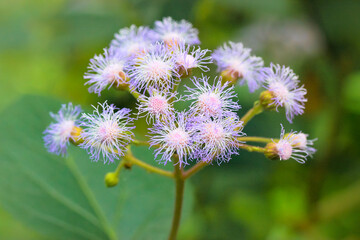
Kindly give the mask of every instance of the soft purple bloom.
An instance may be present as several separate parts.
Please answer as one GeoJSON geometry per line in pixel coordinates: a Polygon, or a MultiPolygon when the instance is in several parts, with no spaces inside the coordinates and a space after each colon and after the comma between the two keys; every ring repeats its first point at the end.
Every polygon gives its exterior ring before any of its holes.
{"type": "Polygon", "coordinates": [[[156,43],[146,54],[133,60],[132,64],[129,68],[130,84],[131,89],[135,89],[139,91],[139,92],[143,92],[151,88],[154,88],[160,90],[165,90],[173,86],[175,82],[179,77],[175,60],[172,55],[168,48],[162,43],[156,43]]]}
{"type": "Polygon", "coordinates": [[[87,114],[83,113],[81,119],[83,121],[81,124],[84,128],[81,134],[81,138],[85,141],[79,146],[87,150],[93,160],[98,161],[101,156],[105,163],[110,162],[114,162],[114,159],[118,159],[125,154],[127,145],[133,140],[133,134],[131,130],[136,127],[132,126],[133,119],[129,117],[130,109],[125,108],[121,109],[116,108],[113,104],[109,105],[105,101],[103,104],[99,104],[99,106],[93,108],[95,109],[92,114],[87,114]]]}
{"type": "Polygon", "coordinates": [[[153,36],[154,34],[152,30],[147,27],[140,26],[139,28],[134,25],[132,25],[128,28],[120,29],[119,33],[115,34],[115,39],[111,43],[111,47],[118,51],[123,53],[127,56],[132,57],[136,56],[141,55],[147,51],[151,46],[153,42],[153,36]]]}
{"type": "Polygon", "coordinates": [[[231,154],[238,154],[238,146],[240,142],[237,138],[243,135],[242,130],[242,122],[239,121],[237,117],[224,117],[214,119],[206,118],[199,118],[200,121],[192,127],[198,130],[197,134],[197,138],[201,147],[198,155],[202,161],[210,162],[216,159],[219,164],[222,162],[228,162],[231,158],[231,154]]]}
{"type": "Polygon", "coordinates": [[[197,149],[194,137],[196,129],[190,127],[188,115],[183,112],[176,114],[169,118],[165,118],[164,120],[156,122],[153,127],[149,129],[150,134],[152,134],[150,141],[151,146],[156,145],[160,145],[155,151],[155,156],[156,158],[159,154],[163,155],[159,161],[165,164],[169,161],[172,162],[172,157],[175,153],[178,155],[179,161],[180,166],[186,164],[188,159],[193,157],[197,149]]]}
{"type": "Polygon", "coordinates": [[[186,45],[184,41],[181,41],[179,44],[172,47],[173,48],[176,61],[178,68],[182,68],[187,74],[189,69],[198,68],[205,72],[209,71],[209,68],[205,65],[212,63],[212,59],[211,56],[206,56],[207,52],[209,52],[209,49],[201,50],[199,46],[198,48],[189,46],[191,45],[186,45]]]}
{"type": "Polygon", "coordinates": [[[299,82],[298,78],[290,68],[283,66],[271,64],[270,67],[264,72],[265,76],[266,86],[264,86],[267,90],[271,92],[273,96],[273,100],[277,110],[278,110],[278,107],[285,107],[286,114],[287,120],[291,123],[295,115],[299,115],[303,114],[304,110],[304,105],[307,100],[305,97],[306,93],[306,89],[302,86],[298,86],[299,82]]]}
{"type": "Polygon", "coordinates": [[[64,156],[67,152],[67,148],[69,141],[72,137],[73,128],[79,125],[78,117],[82,110],[81,110],[80,106],[73,106],[71,102],[67,104],[63,104],[57,114],[51,113],[50,112],[50,116],[55,120],[55,123],[51,123],[42,134],[46,135],[43,137],[45,144],[45,146],[49,152],[64,156]]]}
{"type": "Polygon", "coordinates": [[[281,124],[281,133],[279,141],[277,142],[274,141],[277,154],[281,161],[282,160],[286,160],[293,159],[300,163],[305,163],[307,156],[310,156],[309,152],[305,149],[304,149],[296,147],[293,146],[297,144],[298,139],[296,135],[298,133],[292,131],[288,134],[285,134],[285,130],[281,124]]]}
{"type": "Polygon", "coordinates": [[[147,92],[149,92],[149,96],[144,95],[140,95],[138,99],[139,104],[138,105],[138,114],[140,117],[143,113],[146,117],[147,121],[156,119],[157,120],[166,118],[171,116],[174,112],[173,102],[176,100],[176,96],[172,93],[159,91],[155,89],[152,89],[147,92]]]}
{"type": "Polygon", "coordinates": [[[209,85],[209,77],[204,76],[201,78],[191,78],[196,88],[192,88],[185,86],[187,88],[186,92],[188,93],[184,96],[186,100],[192,100],[191,108],[191,112],[198,114],[207,116],[216,117],[221,116],[226,111],[235,111],[241,108],[240,107],[237,102],[232,99],[237,97],[231,85],[230,88],[226,82],[223,86],[220,78],[215,78],[213,85],[209,85]]]}
{"type": "Polygon", "coordinates": [[[292,144],[294,148],[297,148],[306,151],[306,153],[310,156],[312,156],[316,151],[316,149],[312,147],[314,145],[314,141],[318,140],[316,139],[308,139],[308,134],[307,134],[300,132],[298,133],[294,133],[292,144]]]}
{"type": "Polygon", "coordinates": [[[118,87],[121,84],[126,84],[127,75],[124,69],[127,63],[127,58],[123,53],[117,52],[112,49],[104,49],[104,54],[100,55],[95,55],[95,57],[90,60],[90,64],[88,67],[89,71],[85,73],[84,78],[89,80],[84,85],[91,85],[89,88],[89,93],[94,92],[100,96],[102,90],[106,88],[110,88],[114,85],[118,87]]]}
{"type": "Polygon", "coordinates": [[[213,51],[212,57],[216,63],[218,67],[218,72],[226,71],[232,78],[236,79],[240,78],[241,79],[239,83],[241,85],[247,83],[250,92],[252,92],[259,88],[261,83],[263,82],[263,78],[262,74],[264,62],[260,57],[251,56],[251,49],[247,48],[244,48],[243,44],[239,42],[240,43],[229,42],[227,45],[226,43],[221,47],[213,51]]]}
{"type": "Polygon", "coordinates": [[[154,29],[155,34],[154,35],[157,40],[163,41],[169,46],[175,45],[184,40],[186,44],[194,45],[195,44],[200,44],[198,36],[198,30],[192,26],[190,22],[183,20],[178,22],[174,20],[170,17],[166,17],[161,21],[156,21],[154,29]]]}

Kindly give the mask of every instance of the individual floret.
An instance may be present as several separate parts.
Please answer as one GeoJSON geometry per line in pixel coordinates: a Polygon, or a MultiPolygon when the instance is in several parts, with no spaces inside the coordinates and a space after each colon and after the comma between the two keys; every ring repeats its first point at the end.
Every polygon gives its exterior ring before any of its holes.
{"type": "Polygon", "coordinates": [[[238,154],[238,147],[240,142],[237,138],[243,135],[242,130],[242,122],[232,116],[226,116],[214,119],[208,118],[200,118],[197,124],[196,123],[193,127],[198,130],[197,135],[198,142],[202,148],[199,152],[199,158],[203,161],[210,162],[216,160],[219,164],[224,161],[227,162],[231,159],[231,155],[238,154]]]}
{"type": "Polygon", "coordinates": [[[293,159],[300,163],[305,163],[306,159],[310,154],[311,157],[311,153],[305,148],[301,148],[297,146],[299,143],[299,139],[296,132],[291,131],[289,134],[285,134],[285,130],[281,124],[281,133],[279,141],[274,141],[273,139],[273,142],[267,144],[265,148],[266,149],[265,154],[266,157],[273,160],[286,160],[293,159]]]}
{"type": "Polygon", "coordinates": [[[138,105],[138,115],[141,116],[142,114],[146,117],[148,124],[150,120],[159,120],[170,117],[174,112],[173,102],[176,100],[176,95],[168,92],[162,92],[152,88],[149,92],[149,96],[144,95],[140,95],[138,99],[139,104],[138,105]]]}
{"type": "Polygon", "coordinates": [[[157,145],[158,147],[155,151],[155,157],[157,158],[158,155],[162,155],[160,161],[160,162],[165,164],[170,161],[171,163],[172,158],[175,153],[177,154],[178,161],[173,164],[179,164],[180,166],[188,164],[187,161],[195,155],[197,148],[195,144],[195,134],[196,130],[190,126],[189,121],[189,116],[183,112],[174,114],[171,118],[167,118],[162,121],[157,121],[152,128],[149,129],[151,135],[150,142],[151,146],[157,145]]]}
{"type": "Polygon", "coordinates": [[[43,133],[44,135],[43,140],[44,138],[45,146],[48,151],[55,154],[64,156],[67,152],[67,148],[69,143],[69,140],[73,139],[73,134],[76,129],[75,129],[79,124],[78,117],[82,110],[81,110],[80,106],[73,106],[71,102],[67,104],[63,104],[57,114],[51,113],[50,112],[50,116],[56,121],[50,124],[43,133]]]}
{"type": "Polygon", "coordinates": [[[97,161],[102,157],[104,163],[110,163],[124,155],[126,151],[126,147],[133,139],[133,134],[131,130],[136,127],[132,126],[133,119],[129,117],[130,109],[125,108],[119,109],[112,104],[109,105],[105,102],[94,108],[95,109],[92,114],[87,114],[83,113],[81,119],[83,121],[81,124],[84,128],[81,134],[81,138],[85,141],[79,146],[87,150],[93,160],[97,161]]]}
{"type": "Polygon", "coordinates": [[[153,36],[154,34],[152,30],[147,27],[140,26],[139,28],[134,25],[132,25],[128,28],[120,29],[119,33],[115,34],[115,39],[111,43],[111,47],[124,54],[129,57],[135,57],[143,54],[147,52],[153,42],[153,36]]]}
{"type": "Polygon", "coordinates": [[[193,101],[190,107],[190,112],[197,114],[211,117],[215,117],[222,116],[225,111],[235,111],[241,108],[240,107],[237,102],[232,99],[235,98],[236,100],[236,94],[233,89],[233,86],[230,86],[226,83],[222,85],[221,78],[215,78],[213,85],[209,85],[209,77],[205,76],[201,78],[192,77],[192,81],[195,87],[193,88],[186,86],[187,90],[186,89],[187,94],[183,97],[187,100],[191,100],[193,101]]]}
{"type": "Polygon", "coordinates": [[[177,68],[175,60],[172,55],[168,48],[161,43],[156,43],[146,54],[133,60],[132,64],[129,68],[130,84],[131,89],[135,89],[140,92],[144,92],[150,88],[154,88],[158,90],[167,90],[177,83],[179,76],[177,72],[177,68]]]}
{"type": "Polygon", "coordinates": [[[209,52],[209,49],[201,50],[199,46],[198,48],[189,46],[191,45],[186,45],[184,41],[181,41],[179,44],[174,46],[173,49],[179,74],[183,77],[189,76],[191,74],[191,70],[195,68],[198,68],[205,72],[209,71],[209,68],[205,65],[212,63],[212,59],[211,56],[206,56],[207,52],[209,52]]]}
{"type": "Polygon", "coordinates": [[[111,88],[113,86],[119,87],[122,86],[127,86],[127,75],[124,69],[127,64],[127,57],[123,54],[112,49],[104,49],[104,54],[99,55],[95,55],[95,57],[90,60],[90,64],[88,67],[89,70],[85,74],[84,78],[89,80],[84,85],[90,85],[89,90],[90,93],[94,92],[100,96],[102,90],[111,88]]]}
{"type": "Polygon", "coordinates": [[[250,92],[252,92],[259,88],[263,80],[262,72],[264,64],[263,60],[259,57],[251,56],[251,49],[247,48],[244,48],[243,44],[239,42],[240,43],[229,42],[227,45],[226,43],[221,47],[213,51],[212,57],[216,63],[218,67],[218,71],[221,72],[224,81],[227,81],[231,83],[235,83],[240,78],[239,85],[247,84],[250,92]]]}
{"type": "Polygon", "coordinates": [[[192,26],[190,22],[183,20],[178,22],[174,20],[170,17],[166,17],[161,21],[156,21],[154,29],[155,35],[154,33],[155,39],[160,41],[164,41],[166,45],[171,46],[178,44],[181,41],[185,41],[186,44],[194,45],[195,44],[200,44],[198,36],[198,30],[192,26]]]}
{"type": "MultiPolygon", "coordinates": [[[[271,103],[267,103],[267,106],[276,108],[277,111],[279,107],[284,107],[286,112],[286,117],[291,124],[295,115],[299,115],[303,114],[305,106],[304,105],[307,100],[305,96],[307,92],[304,86],[299,86],[299,82],[298,78],[290,68],[283,66],[271,64],[270,68],[265,71],[265,77],[266,85],[264,86],[267,90],[271,99],[271,103]]],[[[262,95],[266,95],[266,91],[262,94],[262,95]]]]}

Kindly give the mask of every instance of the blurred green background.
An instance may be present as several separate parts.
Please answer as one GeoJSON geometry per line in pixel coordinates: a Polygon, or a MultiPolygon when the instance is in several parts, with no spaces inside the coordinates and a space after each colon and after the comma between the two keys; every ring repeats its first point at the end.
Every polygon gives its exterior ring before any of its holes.
{"type": "MultiPolygon", "coordinates": [[[[74,1],[58,0],[45,1],[35,0],[6,0],[0,2],[0,110],[4,109],[21,96],[27,94],[51,96],[85,106],[107,99],[118,104],[133,107],[135,102],[129,94],[110,91],[99,98],[93,94],[89,94],[84,84],[83,75],[90,59],[108,45],[117,31],[132,24],[152,26],[154,21],[168,15],[177,20],[184,19],[191,21],[199,30],[203,48],[215,49],[226,41],[242,42],[265,60],[266,66],[271,62],[289,65],[300,77],[308,91],[305,115],[295,118],[294,124],[288,124],[283,113],[266,112],[252,120],[245,129],[248,136],[279,137],[281,122],[287,130],[301,130],[310,134],[310,138],[318,138],[315,145],[319,152],[303,166],[294,161],[272,162],[259,154],[243,152],[226,164],[211,166],[191,179],[195,189],[195,205],[191,217],[183,220],[179,239],[270,239],[342,239],[351,240],[360,239],[360,149],[359,145],[360,129],[360,1],[352,0],[272,0],[188,0],[178,1],[162,0],[150,1],[144,0],[124,1],[78,0],[74,1]]],[[[0,207],[0,239],[10,240],[21,239],[50,239],[32,230],[15,219],[0,207]]],[[[260,93],[248,94],[246,87],[237,87],[243,115],[260,93]]]]}

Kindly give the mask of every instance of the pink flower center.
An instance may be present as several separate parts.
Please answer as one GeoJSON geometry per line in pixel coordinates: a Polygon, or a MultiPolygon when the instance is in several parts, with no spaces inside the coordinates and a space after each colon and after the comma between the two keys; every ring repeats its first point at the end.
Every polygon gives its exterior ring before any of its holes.
{"type": "Polygon", "coordinates": [[[281,160],[287,160],[291,157],[292,153],[292,147],[290,143],[284,140],[280,140],[276,145],[276,148],[279,156],[281,160]]]}
{"type": "Polygon", "coordinates": [[[168,108],[169,105],[166,98],[162,96],[159,95],[155,96],[149,97],[148,104],[148,108],[149,112],[156,115],[160,114],[164,114],[168,108]]]}
{"type": "Polygon", "coordinates": [[[98,135],[101,142],[110,142],[120,137],[121,130],[117,123],[115,121],[107,120],[101,124],[98,129],[98,135]]]}
{"type": "Polygon", "coordinates": [[[168,133],[166,137],[166,141],[170,146],[178,148],[186,147],[186,145],[188,145],[190,139],[189,134],[182,129],[180,128],[176,128],[178,129],[173,130],[168,133]]]}
{"type": "Polygon", "coordinates": [[[276,98],[280,100],[283,103],[285,103],[289,98],[290,93],[287,87],[283,84],[279,82],[274,82],[269,85],[269,90],[273,92],[276,98]]]}
{"type": "Polygon", "coordinates": [[[170,75],[170,69],[169,65],[165,62],[159,60],[155,60],[151,62],[146,66],[146,67],[148,78],[152,80],[167,79],[170,75]]]}
{"type": "Polygon", "coordinates": [[[222,103],[218,94],[212,92],[210,93],[204,93],[200,95],[198,101],[198,105],[200,108],[201,112],[209,114],[212,116],[215,116],[221,112],[222,104],[222,103]]]}
{"type": "Polygon", "coordinates": [[[114,64],[110,64],[104,69],[102,74],[104,78],[105,78],[107,82],[111,83],[120,79],[124,80],[125,78],[125,74],[123,70],[123,65],[119,63],[112,63],[114,64]]]}
{"type": "Polygon", "coordinates": [[[224,139],[224,131],[223,127],[219,124],[214,122],[210,122],[205,124],[204,129],[203,135],[206,140],[209,141],[213,141],[218,142],[224,139]]]}

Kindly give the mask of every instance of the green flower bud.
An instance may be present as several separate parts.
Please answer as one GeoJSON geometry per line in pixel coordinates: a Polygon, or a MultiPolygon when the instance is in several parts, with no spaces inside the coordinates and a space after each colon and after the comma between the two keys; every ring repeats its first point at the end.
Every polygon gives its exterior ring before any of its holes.
{"type": "Polygon", "coordinates": [[[264,109],[269,110],[273,110],[277,107],[276,106],[273,99],[274,99],[274,95],[273,92],[266,90],[268,91],[263,91],[260,95],[260,103],[263,107],[264,109]]]}
{"type": "Polygon", "coordinates": [[[114,172],[110,172],[105,175],[105,185],[108,187],[113,187],[117,185],[119,181],[119,179],[118,174],[117,174],[114,172]]]}

